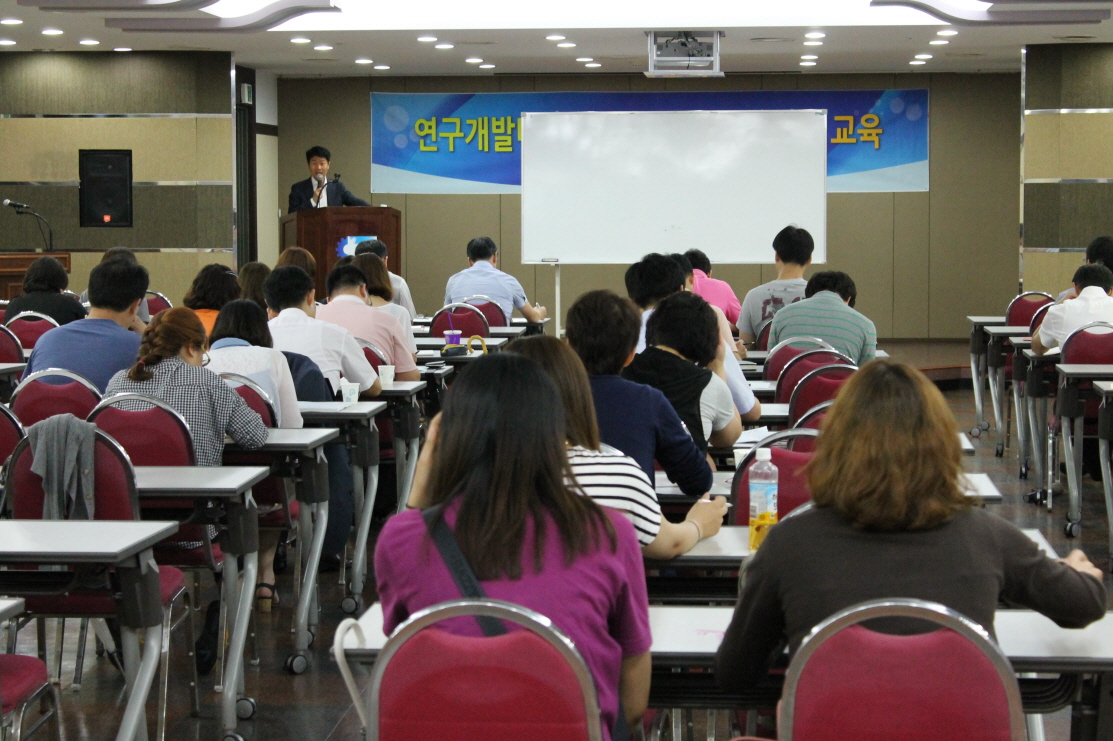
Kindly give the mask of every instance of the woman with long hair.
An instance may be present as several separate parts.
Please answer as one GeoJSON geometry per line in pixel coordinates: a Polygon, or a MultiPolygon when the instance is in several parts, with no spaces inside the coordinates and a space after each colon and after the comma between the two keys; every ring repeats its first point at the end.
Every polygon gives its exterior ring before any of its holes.
{"type": "MultiPolygon", "coordinates": [[[[435,420],[418,464],[420,470],[410,501],[411,507],[436,508],[428,528],[421,511],[406,511],[388,521],[379,538],[374,561],[387,634],[417,610],[461,596],[428,531],[443,521],[453,533],[460,549],[488,597],[517,603],[545,615],[573,641],[594,676],[604,727],[610,729],[618,717],[620,697],[627,722],[639,721],[648,702],[650,638],[645,578],[640,548],[632,526],[620,512],[600,507],[575,487],[566,452],[564,410],[556,386],[534,362],[513,353],[483,357],[465,369],[450,389],[442,414],[435,420]]],[[[475,621],[456,621],[444,627],[465,635],[479,635],[475,621]]]]}
{"type": "Polygon", "coordinates": [[[370,306],[391,314],[397,318],[403,329],[409,347],[416,358],[417,348],[412,327],[412,318],[406,308],[392,302],[393,292],[389,273],[381,258],[371,252],[353,256],[351,264],[363,271],[367,281],[368,302],[370,306]]]}
{"type": "Polygon", "coordinates": [[[211,333],[219,311],[228,303],[240,297],[240,289],[237,275],[231,268],[220,264],[211,264],[202,268],[195,277],[183,300],[184,306],[194,311],[202,323],[207,333],[211,333]]]}
{"type": "Polygon", "coordinates": [[[262,287],[267,277],[271,273],[271,268],[262,262],[255,261],[244,264],[239,268],[238,277],[241,298],[251,300],[258,304],[266,315],[266,305],[262,287]]]}

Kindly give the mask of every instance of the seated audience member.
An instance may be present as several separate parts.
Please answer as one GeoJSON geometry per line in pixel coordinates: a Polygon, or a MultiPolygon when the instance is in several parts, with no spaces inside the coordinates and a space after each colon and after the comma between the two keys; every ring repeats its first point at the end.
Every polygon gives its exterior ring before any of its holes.
{"type": "Polygon", "coordinates": [[[693,268],[693,284],[692,291],[723,312],[726,319],[732,325],[737,325],[741,309],[741,305],[732,287],[725,281],[712,278],[712,267],[710,259],[700,249],[692,249],[683,254],[693,268]]]}
{"type": "Polygon", "coordinates": [[[68,287],[68,276],[65,269],[59,261],[50,256],[43,256],[34,260],[28,267],[24,275],[22,285],[23,293],[10,300],[7,306],[4,320],[6,324],[20,313],[30,311],[47,315],[61,326],[86,317],[86,310],[75,297],[61,293],[68,287]]]}
{"type": "Polygon", "coordinates": [[[280,254],[276,262],[275,267],[293,266],[300,268],[308,274],[311,278],[315,279],[317,269],[316,260],[310,252],[294,245],[283,250],[280,254]]]}
{"type": "Polygon", "coordinates": [[[137,313],[148,288],[148,274],[146,269],[134,262],[118,259],[100,263],[91,271],[88,289],[91,307],[87,318],[50,330],[39,339],[24,372],[25,376],[40,370],[59,368],[74,372],[91,381],[103,394],[115,373],[131,367],[135,363],[142,335],[133,329],[145,326],[138,322],[137,313]]]}
{"type": "MultiPolygon", "coordinates": [[[[712,304],[710,305],[717,319],[719,333],[723,341],[724,348],[729,351],[739,360],[745,357],[745,347],[734,340],[731,325],[722,309],[712,304]]],[[[680,266],[685,276],[684,291],[695,292],[695,270],[687,256],[678,253],[674,253],[667,256],[680,266]]],[[[737,378],[744,380],[744,376],[740,371],[737,378]]]]}
{"type": "Polygon", "coordinates": [[[1072,290],[1075,296],[1049,308],[1040,327],[1032,338],[1032,348],[1035,353],[1042,354],[1061,345],[1070,334],[1080,327],[1091,322],[1113,323],[1113,298],[1109,295],[1113,286],[1113,271],[1104,265],[1095,263],[1080,266],[1074,273],[1072,290]]]}
{"type": "MultiPolygon", "coordinates": [[[[107,249],[103,254],[100,263],[108,262],[112,260],[121,259],[137,265],[138,261],[133,251],[126,247],[118,246],[107,249]]],[[[146,296],[145,294],[137,313],[138,322],[133,329],[141,334],[150,320],[150,314],[146,296]]],[[[88,288],[80,294],[80,303],[85,304],[90,302],[88,288]]]]}
{"type": "MultiPolygon", "coordinates": [[[[1086,248],[1086,264],[1097,264],[1102,265],[1113,270],[1113,236],[1098,236],[1086,248]]],[[[1077,291],[1073,286],[1056,296],[1056,303],[1060,303],[1078,295],[1077,291]]]]}
{"type": "Polygon", "coordinates": [[[389,280],[393,296],[390,300],[393,304],[403,307],[408,313],[410,323],[418,315],[407,282],[401,276],[389,271],[389,255],[387,246],[379,239],[361,242],[356,246],[355,255],[372,254],[380,258],[384,266],[388,270],[389,280]]]}
{"type": "MultiPolygon", "coordinates": [[[[636,351],[640,353],[646,348],[645,327],[656,305],[665,298],[686,288],[688,277],[692,272],[690,265],[682,255],[669,256],[652,253],[630,267],[624,276],[628,295],[641,310],[641,326],[636,351]]],[[[725,364],[726,381],[736,408],[745,419],[756,418],[760,413],[760,407],[735,358],[733,351],[734,344],[724,320],[720,330],[720,342],[723,346],[723,357],[733,361],[725,364]]]]}
{"type": "Polygon", "coordinates": [[[727,513],[726,497],[716,497],[713,501],[703,500],[693,505],[682,523],[672,523],[663,517],[654,487],[635,460],[600,441],[589,379],[581,361],[568,344],[550,336],[536,336],[514,340],[505,351],[517,353],[538,363],[556,385],[564,407],[569,461],[577,482],[584,492],[599,504],[622,511],[634,527],[644,555],[651,558],[668,559],[686,552],[701,540],[717,534],[727,513]]]}
{"type": "Polygon", "coordinates": [[[238,280],[241,298],[254,301],[266,313],[266,305],[262,287],[264,282],[271,271],[270,267],[263,263],[255,261],[247,263],[240,267],[238,274],[238,280]]]}
{"type": "Polygon", "coordinates": [[[421,381],[411,348],[407,342],[404,330],[395,317],[368,305],[368,292],[364,272],[352,264],[333,268],[326,279],[330,302],[316,309],[316,318],[344,328],[357,338],[372,344],[386,356],[386,364],[395,365],[395,379],[402,381],[421,381]]]}
{"type": "Polygon", "coordinates": [[[652,483],[654,479],[654,461],[659,462],[667,476],[687,495],[703,495],[712,485],[712,473],[706,459],[663,394],[656,389],[624,379],[618,374],[633,360],[640,323],[636,307],[629,301],[605,289],[585,293],[569,309],[566,327],[567,339],[588,372],[601,441],[635,459],[652,483]]]}
{"type": "MultiPolygon", "coordinates": [[[[215,374],[234,373],[250,379],[266,393],[274,409],[277,420],[276,426],[282,428],[302,428],[302,418],[290,369],[285,356],[279,351],[273,349],[265,311],[249,299],[238,299],[225,305],[220,312],[210,336],[209,363],[206,367],[215,374]]],[[[258,583],[256,589],[257,599],[263,600],[264,609],[279,604],[274,569],[274,556],[279,537],[278,533],[272,530],[260,531],[258,583]]],[[[273,511],[281,503],[259,500],[261,514],[273,511]]]]}
{"type": "Polygon", "coordinates": [[[381,392],[381,385],[377,375],[351,333],[341,327],[315,318],[314,281],[303,269],[292,266],[283,266],[273,270],[264,283],[264,293],[268,306],[269,326],[275,349],[306,355],[316,364],[331,386],[334,394],[340,391],[341,378],[359,384],[361,395],[370,398],[381,392]]]}
{"type": "MultiPolygon", "coordinates": [[[[575,486],[565,449],[565,422],[560,397],[555,385],[536,364],[516,354],[500,353],[481,358],[463,370],[447,394],[444,411],[433,425],[420,458],[409,504],[426,511],[406,511],[388,520],[375,546],[374,565],[387,634],[419,610],[462,596],[429,533],[447,526],[486,597],[522,605],[543,615],[572,640],[594,678],[603,727],[614,728],[621,708],[629,725],[640,723],[648,702],[651,640],[642,554],[633,528],[621,513],[598,505],[575,486]]],[[[442,622],[443,629],[463,635],[482,636],[475,619],[442,622]]]]}
{"type": "MultiPolygon", "coordinates": [[[[134,393],[157,398],[175,409],[189,424],[198,466],[220,466],[226,434],[243,447],[251,449],[261,446],[267,439],[266,427],[258,415],[248,407],[242,398],[214,373],[206,368],[206,331],[192,309],[177,307],[157,314],[144,333],[136,362],[129,370],[118,372],[108,384],[106,395],[134,393]]],[[[121,402],[121,408],[140,410],[144,408],[143,402],[121,402]]]]}
{"type": "Polygon", "coordinates": [[[417,347],[413,332],[412,320],[407,309],[392,301],[393,290],[385,264],[375,254],[365,253],[354,257],[351,264],[363,271],[367,282],[368,302],[371,307],[395,317],[401,325],[408,346],[416,361],[417,347]]]}
{"type": "Polygon", "coordinates": [[[808,231],[794,226],[787,226],[774,237],[773,244],[777,279],[751,289],[743,300],[738,322],[739,340],[752,346],[765,322],[773,318],[780,309],[803,299],[807,282],[804,278],[804,271],[811,262],[815,242],[808,231]]]}
{"type": "Polygon", "coordinates": [[[876,351],[876,331],[873,322],[853,308],[856,300],[856,286],[848,274],[836,271],[825,271],[814,274],[806,285],[805,300],[783,308],[774,318],[770,333],[769,348],[790,337],[814,337],[826,341],[836,350],[846,355],[860,366],[874,359],[876,351]]]}
{"type": "MultiPolygon", "coordinates": [[[[963,469],[955,422],[941,393],[925,376],[908,366],[881,360],[864,367],[847,381],[827,416],[806,476],[816,507],[775,525],[746,567],[743,588],[716,660],[715,676],[727,691],[739,691],[765,678],[771,660],[786,643],[793,653],[815,625],[841,610],[865,601],[891,597],[914,598],[939,602],[992,631],[999,601],[1037,610],[1064,627],[1080,628],[1105,616],[1106,593],[1102,573],[1077,549],[1062,561],[1049,558],[1013,524],[971,503],[960,482],[963,469]]],[[[887,623],[885,632],[914,633],[923,631],[922,623],[887,623]]]]}
{"type": "Polygon", "coordinates": [[[183,300],[184,306],[193,310],[204,325],[207,333],[211,333],[220,310],[228,303],[241,297],[237,274],[230,268],[220,264],[211,264],[202,268],[195,277],[183,300]]]}
{"type": "Polygon", "coordinates": [[[539,305],[535,306],[529,303],[518,280],[497,268],[497,247],[489,237],[477,237],[467,244],[467,254],[470,267],[451,276],[446,284],[445,304],[463,302],[464,299],[479,295],[485,296],[500,306],[508,322],[515,308],[529,321],[538,322],[547,317],[547,310],[539,305]]]}
{"type": "MultiPolygon", "coordinates": [[[[709,304],[694,293],[682,292],[673,295],[660,302],[648,322],[646,330],[648,347],[636,357],[622,372],[623,378],[657,388],[669,400],[700,450],[706,452],[708,447],[730,448],[742,433],[742,422],[726,384],[722,345],[719,341],[715,316],[709,304]]],[[[760,418],[760,404],[756,404],[747,415],[747,421],[760,418]]]]}

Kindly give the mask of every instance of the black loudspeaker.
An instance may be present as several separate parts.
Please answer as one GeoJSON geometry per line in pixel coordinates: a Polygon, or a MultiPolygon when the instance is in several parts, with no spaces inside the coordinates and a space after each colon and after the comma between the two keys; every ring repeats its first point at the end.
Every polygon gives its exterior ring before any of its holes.
{"type": "Polygon", "coordinates": [[[80,164],[80,226],[85,227],[132,227],[132,150],[79,150],[80,164]]]}

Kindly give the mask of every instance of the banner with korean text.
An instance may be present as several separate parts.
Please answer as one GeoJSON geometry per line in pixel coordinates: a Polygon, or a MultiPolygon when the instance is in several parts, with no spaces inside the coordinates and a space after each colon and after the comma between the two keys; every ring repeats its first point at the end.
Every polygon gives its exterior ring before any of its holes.
{"type": "Polygon", "coordinates": [[[827,151],[827,192],[904,192],[928,190],[928,91],[924,89],[901,90],[590,93],[400,94],[371,93],[372,193],[474,194],[521,193],[520,145],[520,119],[522,112],[826,109],[828,118],[827,151]]]}

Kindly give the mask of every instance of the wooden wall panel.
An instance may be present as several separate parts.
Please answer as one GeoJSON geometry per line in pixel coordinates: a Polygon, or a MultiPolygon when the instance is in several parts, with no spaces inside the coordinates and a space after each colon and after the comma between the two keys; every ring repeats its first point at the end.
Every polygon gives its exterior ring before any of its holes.
{"type": "Polygon", "coordinates": [[[1079,266],[1084,263],[1084,255],[1080,253],[1047,253],[1027,252],[1024,259],[1024,291],[1043,291],[1055,296],[1060,292],[1070,287],[1073,275],[1079,266]]]}
{"type": "Polygon", "coordinates": [[[923,289],[930,271],[930,195],[926,193],[894,193],[892,234],[893,250],[892,337],[903,338],[920,338],[930,336],[930,294],[923,289]]]}
{"type": "Polygon", "coordinates": [[[1024,147],[1024,178],[1031,179],[1060,178],[1063,169],[1060,163],[1060,154],[1061,116],[1056,114],[1033,114],[1025,116],[1024,147]]]}
{"type": "Polygon", "coordinates": [[[257,163],[256,168],[257,188],[256,186],[258,234],[258,259],[271,266],[276,262],[280,247],[279,214],[282,209],[278,199],[278,175],[277,171],[278,153],[278,137],[258,134],[256,138],[257,163]]]}
{"type": "Polygon", "coordinates": [[[818,270],[835,270],[846,272],[854,279],[858,294],[855,307],[874,322],[879,337],[893,337],[893,264],[894,260],[893,235],[894,208],[892,193],[837,193],[828,195],[827,230],[827,264],[818,270]]]}
{"type": "Polygon", "coordinates": [[[1024,187],[1024,205],[1023,210],[1024,244],[1025,248],[1061,248],[1059,232],[1060,206],[1060,185],[1052,183],[1026,183],[1024,187]]]}
{"type": "Polygon", "coordinates": [[[1072,113],[1058,115],[1061,121],[1060,152],[1060,173],[1054,176],[1066,179],[1113,179],[1113,113],[1072,113]]]}

